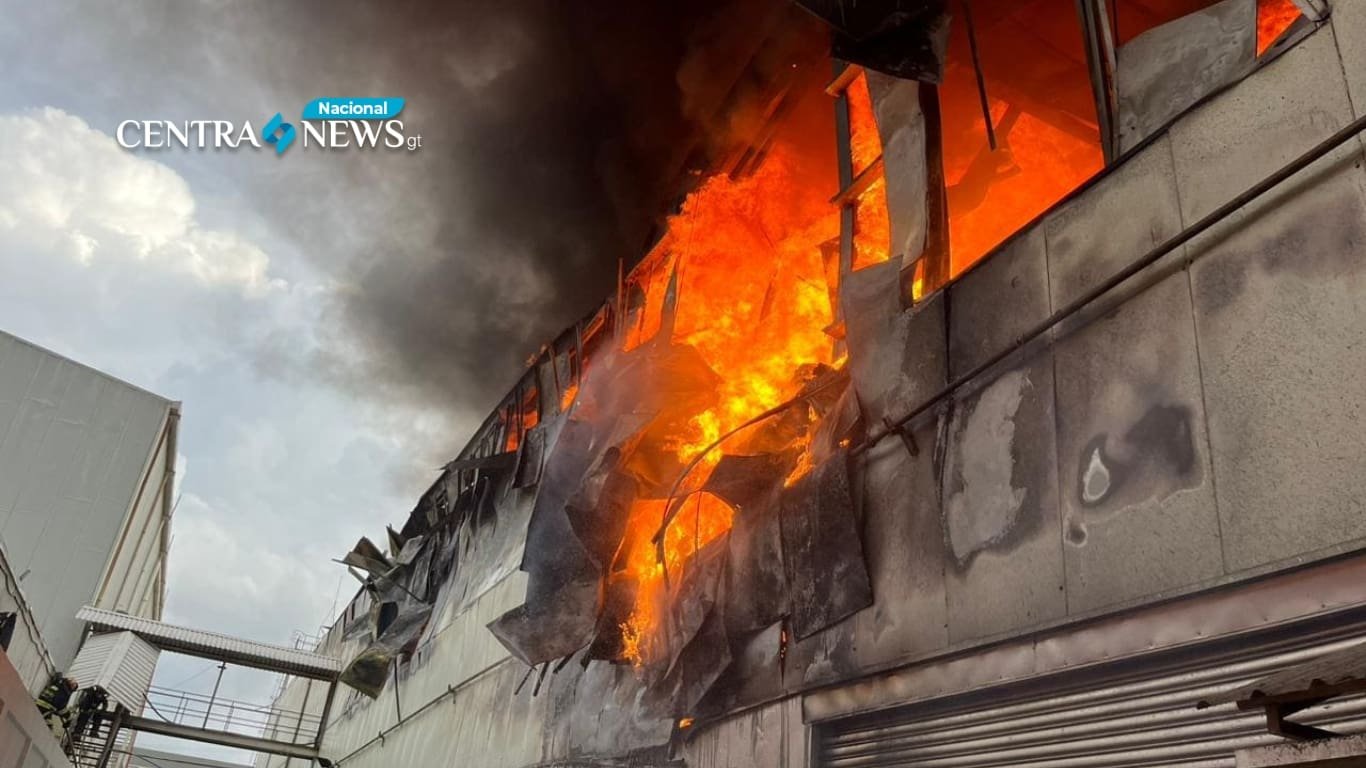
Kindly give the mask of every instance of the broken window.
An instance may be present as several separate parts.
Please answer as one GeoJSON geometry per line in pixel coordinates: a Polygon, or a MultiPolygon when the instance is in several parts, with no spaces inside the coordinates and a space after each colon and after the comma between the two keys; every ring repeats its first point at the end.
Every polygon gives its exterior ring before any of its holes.
{"type": "Polygon", "coordinates": [[[949,221],[950,275],[955,276],[1099,171],[1105,163],[1085,50],[1085,40],[1073,0],[972,0],[951,30],[940,98],[944,176],[949,221]]]}
{"type": "Polygon", "coordinates": [[[1311,27],[1305,13],[1322,20],[1327,7],[1319,0],[1082,0],[1083,8],[1100,23],[1093,25],[1092,56],[1101,85],[1097,88],[1113,135],[1107,139],[1111,156],[1118,156],[1142,143],[1201,100],[1249,75],[1257,65],[1290,45],[1311,27]]]}

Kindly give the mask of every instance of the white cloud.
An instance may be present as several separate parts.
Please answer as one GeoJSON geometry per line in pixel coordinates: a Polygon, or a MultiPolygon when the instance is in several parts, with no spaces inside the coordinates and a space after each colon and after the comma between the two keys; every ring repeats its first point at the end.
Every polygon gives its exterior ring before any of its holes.
{"type": "Polygon", "coordinates": [[[195,220],[195,201],[186,182],[170,168],[119,147],[112,137],[92,128],[79,118],[52,107],[16,115],[0,116],[0,176],[0,239],[24,238],[27,245],[87,266],[103,260],[129,262],[186,276],[204,285],[231,287],[252,298],[286,287],[282,280],[269,276],[269,260],[264,251],[232,233],[202,229],[195,220]]]}

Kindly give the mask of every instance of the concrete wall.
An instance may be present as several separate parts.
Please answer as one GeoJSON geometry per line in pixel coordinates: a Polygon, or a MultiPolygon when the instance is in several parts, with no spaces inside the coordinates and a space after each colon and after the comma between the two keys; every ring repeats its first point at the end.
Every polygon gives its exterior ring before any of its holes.
{"type": "Polygon", "coordinates": [[[47,725],[43,721],[29,692],[5,653],[0,652],[0,768],[69,768],[70,763],[65,757],[47,725]]]}
{"type": "MultiPolygon", "coordinates": [[[[0,537],[18,574],[57,666],[64,667],[75,657],[82,627],[74,619],[75,610],[95,599],[121,537],[138,538],[142,529],[128,529],[129,510],[136,502],[150,504],[161,488],[169,456],[159,465],[152,458],[165,442],[171,402],[0,332],[0,537]]],[[[137,524],[143,528],[160,518],[160,507],[147,506],[137,524]]],[[[146,569],[129,555],[121,555],[135,572],[146,569]]],[[[118,607],[138,611],[131,598],[118,607]]],[[[160,548],[140,555],[160,559],[160,548]]],[[[121,574],[114,579],[116,588],[126,576],[121,574]]]]}
{"type": "MultiPolygon", "coordinates": [[[[1362,548],[1366,541],[1366,430],[1366,386],[1366,192],[1361,143],[1355,142],[1187,247],[1201,255],[1188,272],[1163,263],[1136,279],[1146,290],[1108,301],[1011,358],[915,426],[921,454],[914,458],[893,438],[869,453],[865,472],[865,536],[878,604],[794,649],[792,691],[1236,581],[1362,548]]],[[[1366,1],[1341,0],[1333,20],[1237,85],[1186,114],[1138,154],[1011,241],[937,296],[898,317],[888,331],[906,352],[899,377],[881,377],[894,396],[874,399],[915,405],[1052,313],[1366,111],[1366,1]]]]}

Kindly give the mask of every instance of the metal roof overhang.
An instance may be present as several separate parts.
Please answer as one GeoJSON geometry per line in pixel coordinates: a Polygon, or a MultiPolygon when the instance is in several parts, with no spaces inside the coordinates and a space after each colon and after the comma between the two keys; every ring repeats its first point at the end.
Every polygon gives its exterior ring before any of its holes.
{"type": "Polygon", "coordinates": [[[255,642],[207,631],[185,628],[158,621],[87,606],[77,612],[77,619],[87,623],[96,631],[130,631],[161,650],[325,681],[336,681],[343,663],[338,659],[295,649],[255,642]]]}

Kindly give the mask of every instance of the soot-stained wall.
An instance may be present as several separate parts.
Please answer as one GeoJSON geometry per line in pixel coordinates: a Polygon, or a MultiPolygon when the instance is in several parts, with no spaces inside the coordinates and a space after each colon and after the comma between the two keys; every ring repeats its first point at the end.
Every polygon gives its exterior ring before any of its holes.
{"type": "MultiPolygon", "coordinates": [[[[974,647],[1248,578],[1363,547],[1366,537],[1362,372],[1366,362],[1366,173],[1361,142],[1355,142],[1145,273],[1132,285],[1030,344],[911,425],[912,446],[894,437],[873,447],[849,466],[874,603],[831,627],[788,645],[782,655],[778,630],[758,635],[732,665],[724,714],[678,737],[667,722],[636,720],[629,667],[571,663],[540,682],[487,635],[486,623],[525,598],[526,578],[515,570],[519,546],[460,576],[474,586],[447,602],[397,692],[391,684],[377,701],[340,707],[326,753],[351,765],[445,765],[453,760],[503,766],[592,764],[672,738],[680,741],[673,757],[697,766],[806,766],[808,730],[801,722],[801,694],[953,652],[971,662],[974,647]],[[443,701],[378,740],[405,713],[437,697],[443,701]],[[1182,256],[1199,256],[1189,270],[1174,263],[1182,256]]],[[[1183,116],[1103,178],[1026,229],[949,287],[906,310],[897,299],[901,263],[893,261],[853,273],[842,288],[851,377],[869,423],[903,414],[1007,346],[1023,332],[1366,111],[1366,0],[1339,0],[1333,21],[1238,84],[1183,116]]],[[[524,531],[526,509],[502,522],[524,531]]],[[[953,693],[955,680],[944,678],[936,693],[953,693]]],[[[907,689],[897,703],[927,693],[907,689]]]]}
{"type": "MultiPolygon", "coordinates": [[[[794,673],[804,684],[831,683],[983,643],[1265,574],[1362,547],[1366,540],[1366,435],[1361,428],[1366,392],[1359,379],[1366,363],[1366,180],[1360,141],[1355,141],[1011,357],[913,424],[920,450],[914,457],[893,437],[868,454],[863,469],[865,530],[876,605],[793,649],[794,673]],[[1189,271],[1175,262],[1196,255],[1189,271]]],[[[1366,110],[1366,58],[1343,43],[1360,39],[1366,1],[1337,3],[1334,20],[1241,82],[1186,114],[1118,167],[1012,240],[929,302],[877,321],[883,337],[861,341],[881,359],[860,387],[872,419],[917,404],[951,378],[974,368],[1030,328],[1343,126],[1366,110]],[[893,351],[900,364],[895,373],[882,370],[893,351]]],[[[856,273],[851,280],[865,303],[894,283],[871,289],[877,273],[856,273]]],[[[869,305],[846,302],[851,339],[869,305]]]]}

